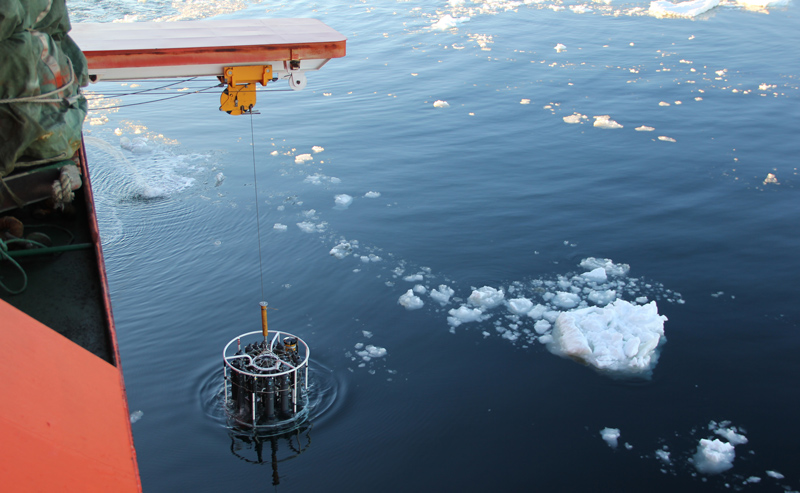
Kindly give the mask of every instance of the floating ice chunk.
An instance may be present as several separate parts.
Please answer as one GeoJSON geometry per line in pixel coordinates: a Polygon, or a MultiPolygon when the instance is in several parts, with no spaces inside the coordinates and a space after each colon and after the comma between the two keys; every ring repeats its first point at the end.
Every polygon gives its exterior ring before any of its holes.
{"type": "Polygon", "coordinates": [[[587,280],[599,283],[606,282],[607,280],[607,273],[603,267],[597,267],[588,272],[581,274],[581,276],[587,280]]]}
{"type": "Polygon", "coordinates": [[[303,232],[309,233],[312,233],[316,231],[316,225],[312,222],[306,221],[304,221],[296,224],[303,232]]]}
{"type": "Polygon", "coordinates": [[[143,411],[139,410],[135,411],[130,414],[130,423],[133,424],[140,420],[143,416],[143,411]]]}
{"type": "Polygon", "coordinates": [[[304,162],[313,160],[313,158],[311,154],[305,153],[307,154],[301,154],[296,156],[295,159],[295,163],[298,164],[303,164],[304,162]]]}
{"type": "Polygon", "coordinates": [[[655,17],[661,18],[666,17],[681,17],[688,18],[695,17],[719,5],[719,0],[693,0],[682,2],[676,4],[665,0],[659,0],[650,2],[649,13],[655,17]]]}
{"type": "Polygon", "coordinates": [[[424,294],[427,292],[427,288],[425,286],[418,284],[413,287],[413,291],[418,294],[424,294]]]}
{"type": "Polygon", "coordinates": [[[526,298],[515,298],[507,301],[508,308],[513,314],[521,316],[526,314],[530,312],[533,307],[532,301],[526,298]]]}
{"type": "Polygon", "coordinates": [[[696,469],[700,472],[706,474],[717,474],[725,471],[733,467],[733,461],[735,457],[735,450],[732,444],[716,439],[712,440],[706,439],[701,439],[692,460],[696,469]]]}
{"type": "Polygon", "coordinates": [[[447,4],[452,7],[462,6],[465,4],[465,0],[448,0],[447,4]]]}
{"type": "Polygon", "coordinates": [[[538,320],[534,325],[534,329],[537,333],[541,335],[547,333],[552,327],[551,323],[546,320],[538,320]]]}
{"type": "Polygon", "coordinates": [[[761,482],[761,478],[756,476],[749,476],[745,481],[745,483],[759,483],[761,482]]]}
{"type": "Polygon", "coordinates": [[[443,285],[439,285],[438,289],[433,289],[430,294],[431,298],[438,302],[442,306],[447,305],[454,293],[454,290],[446,285],[442,284],[443,285]]]}
{"type": "Polygon", "coordinates": [[[784,479],[785,477],[784,475],[776,471],[771,470],[767,470],[766,473],[769,476],[776,479],[784,479]]]}
{"type": "Polygon", "coordinates": [[[422,274],[416,273],[418,274],[409,275],[404,277],[403,280],[409,282],[414,282],[421,281],[425,278],[422,274]]]}
{"type": "Polygon", "coordinates": [[[362,333],[364,337],[369,339],[370,338],[373,336],[373,333],[369,331],[363,330],[362,333]]]}
{"type": "Polygon", "coordinates": [[[536,320],[541,319],[548,310],[548,309],[545,305],[537,304],[529,311],[527,315],[531,318],[536,320]]]}
{"type": "Polygon", "coordinates": [[[323,152],[324,150],[324,148],[320,146],[313,146],[312,149],[313,152],[316,153],[323,152]]]}
{"type": "Polygon", "coordinates": [[[287,225],[279,223],[275,223],[273,227],[274,230],[281,231],[287,231],[288,227],[287,225]]]}
{"type": "Polygon", "coordinates": [[[501,304],[504,299],[504,293],[502,289],[499,290],[488,286],[484,286],[472,292],[467,301],[474,306],[484,309],[491,309],[501,304]]]}
{"type": "Polygon", "coordinates": [[[676,139],[666,136],[660,136],[659,135],[658,140],[668,142],[672,142],[672,143],[676,142],[676,139]]]}
{"type": "Polygon", "coordinates": [[[341,209],[345,209],[349,207],[353,201],[353,197],[347,194],[339,194],[334,197],[336,207],[341,209]]]}
{"type": "Polygon", "coordinates": [[[670,103],[662,101],[660,103],[659,101],[659,106],[666,107],[666,106],[670,106],[670,103]]]}
{"type": "Polygon", "coordinates": [[[577,124],[582,123],[582,120],[587,120],[589,116],[576,112],[571,115],[562,118],[565,123],[572,124],[577,124]]]}
{"type": "Polygon", "coordinates": [[[650,132],[656,130],[654,129],[656,128],[643,125],[639,127],[636,127],[635,130],[637,131],[641,131],[639,132],[645,131],[650,132]]]}
{"type": "Polygon", "coordinates": [[[770,184],[774,184],[778,185],[779,183],[776,177],[773,173],[768,173],[768,174],[764,181],[763,182],[764,185],[770,184]]]}
{"type": "Polygon", "coordinates": [[[743,434],[737,433],[740,431],[737,427],[731,426],[729,421],[725,421],[718,424],[714,421],[711,421],[709,425],[709,429],[712,430],[717,434],[726,439],[730,443],[735,446],[748,443],[748,439],[743,434]]]}
{"type": "Polygon", "coordinates": [[[360,351],[356,351],[356,354],[361,357],[365,361],[369,361],[374,358],[377,358],[386,356],[387,352],[385,348],[379,347],[372,345],[367,345],[364,349],[360,351]]]}
{"type": "Polygon", "coordinates": [[[215,187],[219,187],[225,179],[225,177],[223,173],[221,172],[215,176],[215,187]]]}
{"type": "Polygon", "coordinates": [[[658,355],[656,351],[664,336],[663,324],[667,317],[658,314],[655,300],[646,305],[634,305],[624,300],[618,300],[603,308],[597,307],[584,308],[558,314],[553,332],[553,343],[548,346],[551,352],[577,359],[598,369],[617,374],[627,374],[635,376],[646,375],[657,363],[658,355]]]}
{"type": "Polygon", "coordinates": [[[640,296],[642,297],[637,297],[635,300],[636,303],[640,304],[644,304],[648,303],[648,298],[645,296],[640,296]]]}
{"type": "Polygon", "coordinates": [[[564,44],[560,43],[559,43],[553,48],[558,52],[556,53],[562,53],[560,52],[566,51],[566,47],[564,44]]]}
{"type": "Polygon", "coordinates": [[[448,323],[453,327],[457,327],[464,323],[479,321],[485,320],[489,316],[485,316],[482,310],[478,308],[473,308],[463,305],[456,309],[449,310],[449,315],[447,319],[448,323]]]}
{"type": "Polygon", "coordinates": [[[588,300],[595,304],[599,306],[604,306],[612,302],[617,299],[617,294],[615,290],[608,289],[610,290],[598,291],[592,290],[588,296],[588,300]]]}
{"type": "Polygon", "coordinates": [[[520,104],[525,105],[529,105],[531,101],[530,99],[524,98],[520,100],[520,104]]]}
{"type": "Polygon", "coordinates": [[[411,288],[407,292],[400,296],[398,303],[403,306],[408,310],[413,310],[421,308],[424,306],[424,302],[417,296],[413,292],[411,288]]]}
{"type": "Polygon", "coordinates": [[[575,13],[581,14],[584,13],[589,13],[593,10],[589,8],[584,5],[571,5],[569,8],[575,13]]]}
{"type": "Polygon", "coordinates": [[[620,430],[616,428],[610,428],[606,427],[600,431],[602,437],[605,442],[612,448],[616,448],[618,445],[618,439],[620,436],[620,430]]]}
{"type": "Polygon", "coordinates": [[[342,241],[330,250],[330,255],[331,255],[338,259],[342,259],[351,254],[353,250],[352,245],[348,242],[342,241]]]}
{"type": "Polygon", "coordinates": [[[561,308],[568,309],[576,307],[580,302],[580,298],[577,294],[560,291],[552,298],[551,303],[556,306],[561,308]]]}
{"type": "Polygon", "coordinates": [[[626,276],[630,269],[629,264],[615,264],[611,259],[598,259],[593,257],[589,257],[582,260],[580,266],[588,270],[592,270],[598,267],[602,267],[606,271],[607,275],[614,276],[626,276]]]}
{"type": "Polygon", "coordinates": [[[620,129],[624,126],[611,119],[609,115],[601,115],[599,116],[594,116],[595,119],[594,126],[599,128],[610,129],[620,129]]]}
{"type": "Polygon", "coordinates": [[[381,192],[369,191],[363,196],[366,198],[377,198],[381,196],[381,192]]]}
{"type": "Polygon", "coordinates": [[[448,102],[442,100],[438,100],[434,102],[433,105],[436,108],[447,108],[450,106],[448,102]]]}
{"type": "Polygon", "coordinates": [[[666,463],[667,464],[671,464],[670,456],[670,452],[667,451],[667,450],[659,449],[655,451],[655,456],[660,460],[666,463]]]}
{"type": "Polygon", "coordinates": [[[470,17],[466,16],[455,18],[448,14],[446,14],[437,21],[432,24],[429,28],[436,30],[444,30],[456,27],[457,25],[470,20],[470,17]]]}

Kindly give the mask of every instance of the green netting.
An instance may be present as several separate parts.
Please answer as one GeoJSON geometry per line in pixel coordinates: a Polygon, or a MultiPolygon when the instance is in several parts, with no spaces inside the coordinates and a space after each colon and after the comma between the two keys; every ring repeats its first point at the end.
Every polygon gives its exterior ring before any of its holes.
{"type": "Polygon", "coordinates": [[[65,0],[0,0],[0,75],[0,177],[8,175],[16,168],[71,157],[80,145],[82,124],[87,111],[87,104],[79,89],[88,82],[86,59],[69,35],[70,25],[65,0]]]}

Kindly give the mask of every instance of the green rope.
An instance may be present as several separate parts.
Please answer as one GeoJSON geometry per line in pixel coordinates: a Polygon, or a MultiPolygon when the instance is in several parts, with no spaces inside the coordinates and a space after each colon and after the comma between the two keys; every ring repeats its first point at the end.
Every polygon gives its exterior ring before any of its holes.
{"type": "Polygon", "coordinates": [[[23,284],[21,288],[17,290],[11,289],[4,283],[0,280],[0,285],[4,290],[13,295],[19,294],[23,292],[27,287],[27,276],[24,270],[14,258],[13,258],[7,253],[8,251],[7,243],[0,238],[0,258],[6,259],[12,263],[18,270],[21,274],[23,278],[23,284]]]}

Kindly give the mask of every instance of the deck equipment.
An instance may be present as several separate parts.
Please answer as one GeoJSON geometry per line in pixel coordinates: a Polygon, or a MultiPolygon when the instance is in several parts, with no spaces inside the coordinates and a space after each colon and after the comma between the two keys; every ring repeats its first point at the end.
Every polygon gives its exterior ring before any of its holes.
{"type": "Polygon", "coordinates": [[[253,19],[96,24],[90,23],[75,24],[71,32],[72,37],[81,48],[88,62],[90,80],[122,80],[198,76],[217,76],[226,86],[221,96],[220,110],[235,115],[251,112],[256,100],[256,84],[287,80],[292,90],[302,90],[306,85],[306,72],[319,70],[332,58],[344,57],[346,52],[346,37],[315,18],[292,19],[253,19]]]}

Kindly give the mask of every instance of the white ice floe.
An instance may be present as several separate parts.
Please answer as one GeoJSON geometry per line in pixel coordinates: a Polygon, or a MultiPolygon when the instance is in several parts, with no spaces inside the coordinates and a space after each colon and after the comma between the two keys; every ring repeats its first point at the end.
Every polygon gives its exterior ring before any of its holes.
{"type": "Polygon", "coordinates": [[[499,290],[489,286],[485,286],[472,291],[472,293],[467,300],[472,305],[482,309],[491,309],[503,303],[504,297],[504,293],[502,289],[499,290]]]}
{"type": "Polygon", "coordinates": [[[645,131],[650,132],[654,131],[656,129],[653,127],[651,127],[643,125],[639,127],[634,128],[636,129],[634,130],[639,131],[641,132],[645,131]]]}
{"type": "Polygon", "coordinates": [[[329,253],[333,256],[338,259],[342,259],[351,254],[353,250],[351,243],[343,240],[331,249],[329,253]]]}
{"type": "Polygon", "coordinates": [[[313,146],[312,149],[313,152],[316,153],[323,152],[324,150],[324,148],[320,146],[313,146]]]}
{"type": "Polygon", "coordinates": [[[542,319],[535,322],[534,326],[534,330],[535,330],[537,334],[545,334],[552,329],[552,324],[546,320],[542,319]]]}
{"type": "Polygon", "coordinates": [[[437,289],[433,289],[430,293],[431,298],[438,302],[441,306],[445,306],[449,303],[450,299],[454,294],[454,290],[446,285],[442,284],[437,289]]]}
{"type": "Polygon", "coordinates": [[[215,176],[215,187],[219,187],[223,182],[225,179],[224,173],[220,172],[215,176]]]}
{"type": "Polygon", "coordinates": [[[697,448],[697,451],[692,458],[693,463],[698,472],[705,474],[717,474],[732,468],[735,455],[734,445],[717,439],[710,440],[708,439],[701,439],[697,448]]]}
{"type": "Polygon", "coordinates": [[[363,196],[366,198],[377,198],[381,196],[381,193],[379,192],[373,191],[369,191],[363,196]]]}
{"type": "Polygon", "coordinates": [[[667,17],[673,17],[692,18],[706,12],[719,5],[719,0],[693,0],[677,3],[673,3],[666,0],[659,0],[650,2],[649,12],[652,16],[660,18],[667,17]]]}
{"type": "Polygon", "coordinates": [[[599,267],[603,268],[609,276],[626,276],[630,270],[630,266],[628,264],[620,263],[615,263],[610,259],[598,259],[594,257],[589,257],[582,260],[580,266],[588,270],[592,270],[599,267]]]}
{"type": "Polygon", "coordinates": [[[764,185],[770,184],[774,184],[779,185],[779,183],[776,177],[777,176],[772,173],[768,173],[768,174],[764,181],[763,182],[764,185]]]}
{"type": "Polygon", "coordinates": [[[676,141],[676,139],[666,136],[660,136],[659,135],[658,140],[662,141],[675,143],[676,141]]]}
{"type": "Polygon", "coordinates": [[[583,120],[587,120],[589,116],[576,112],[571,115],[562,118],[565,123],[572,124],[578,124],[583,122],[583,120]]]}
{"type": "Polygon", "coordinates": [[[307,154],[300,154],[295,157],[295,163],[298,164],[303,164],[304,162],[313,160],[313,158],[311,154],[305,153],[307,154]]]}
{"type": "Polygon", "coordinates": [[[130,423],[133,424],[140,420],[143,416],[143,411],[139,410],[135,411],[130,414],[130,423]]]}
{"type": "Polygon", "coordinates": [[[436,30],[444,30],[456,27],[460,24],[469,21],[471,17],[464,16],[455,18],[448,14],[446,14],[431,25],[430,28],[436,30]]]}
{"type": "Polygon", "coordinates": [[[427,292],[427,288],[420,284],[416,284],[413,288],[414,293],[419,294],[426,294],[427,292]]]}
{"type": "Polygon", "coordinates": [[[715,421],[711,421],[708,426],[708,428],[725,439],[734,446],[748,443],[748,440],[745,435],[738,432],[744,432],[733,425],[732,427],[730,421],[723,421],[718,423],[715,421]]]}
{"type": "Polygon", "coordinates": [[[785,477],[784,475],[779,472],[771,470],[768,470],[764,472],[769,476],[776,479],[784,479],[785,477]]]}
{"type": "Polygon", "coordinates": [[[448,102],[442,100],[438,100],[434,102],[433,105],[436,108],[447,108],[450,106],[448,102]]]}
{"type": "MultiPolygon", "coordinates": [[[[366,345],[363,350],[356,351],[356,354],[361,357],[365,361],[369,361],[374,358],[378,358],[386,356],[387,352],[386,348],[379,347],[372,345],[366,345]]],[[[357,344],[358,347],[361,343],[357,344]]]]}
{"type": "Polygon", "coordinates": [[[590,271],[582,274],[582,277],[590,281],[601,283],[600,282],[607,282],[607,273],[604,267],[596,267],[590,271]]]}
{"type": "Polygon", "coordinates": [[[353,201],[353,197],[347,194],[339,194],[334,196],[335,207],[341,209],[346,209],[351,205],[353,201]]]}
{"type": "Polygon", "coordinates": [[[457,327],[464,323],[487,320],[489,316],[484,314],[480,308],[471,308],[465,305],[463,305],[458,308],[449,310],[449,315],[447,318],[448,324],[453,327],[457,327]]]}
{"type": "Polygon", "coordinates": [[[595,119],[594,126],[599,128],[608,129],[620,129],[624,126],[611,119],[609,115],[601,115],[599,116],[594,116],[595,119]]]}
{"type": "Polygon", "coordinates": [[[606,427],[600,431],[601,436],[604,441],[612,448],[616,448],[618,445],[618,440],[620,436],[620,430],[616,428],[610,428],[606,427]]]}
{"type": "Polygon", "coordinates": [[[422,308],[425,305],[422,299],[415,295],[412,289],[410,289],[400,297],[397,302],[408,310],[414,310],[422,308]]]}
{"type": "Polygon", "coordinates": [[[560,53],[566,50],[566,46],[564,44],[560,43],[559,43],[553,48],[559,53],[560,53]]]}
{"type": "Polygon", "coordinates": [[[316,224],[310,221],[304,221],[302,222],[296,223],[299,228],[304,232],[309,233],[316,233],[323,232],[327,227],[327,222],[316,223],[316,224]]]}
{"type": "Polygon", "coordinates": [[[511,313],[521,316],[526,315],[532,310],[533,306],[533,302],[526,298],[515,298],[507,301],[508,308],[511,313]]]}
{"type": "Polygon", "coordinates": [[[657,364],[658,354],[657,349],[664,339],[664,322],[666,317],[658,314],[656,301],[643,305],[634,305],[624,300],[618,300],[604,307],[589,307],[561,313],[556,320],[552,335],[554,341],[547,346],[553,353],[577,359],[598,369],[616,374],[640,375],[649,372],[657,364]]]}
{"type": "Polygon", "coordinates": [[[275,223],[273,227],[274,230],[281,231],[286,231],[288,228],[288,226],[284,224],[279,223],[275,223]]]}
{"type": "Polygon", "coordinates": [[[577,294],[562,291],[558,291],[555,295],[550,301],[554,306],[564,309],[568,309],[576,307],[580,303],[581,299],[577,294]]]}
{"type": "Polygon", "coordinates": [[[658,459],[667,464],[671,464],[670,453],[669,451],[663,449],[659,449],[655,451],[655,455],[658,459]]]}

